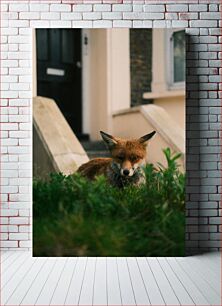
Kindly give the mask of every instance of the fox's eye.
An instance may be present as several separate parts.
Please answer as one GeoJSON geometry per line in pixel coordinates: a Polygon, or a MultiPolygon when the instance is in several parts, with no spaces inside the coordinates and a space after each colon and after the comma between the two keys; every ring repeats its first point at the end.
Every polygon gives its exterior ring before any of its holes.
{"type": "Polygon", "coordinates": [[[117,158],[118,159],[122,161],[123,159],[124,161],[124,156],[120,155],[118,155],[117,158]]]}
{"type": "Polygon", "coordinates": [[[132,155],[130,159],[132,160],[130,161],[135,161],[139,159],[139,156],[134,155],[133,156],[132,155]]]}

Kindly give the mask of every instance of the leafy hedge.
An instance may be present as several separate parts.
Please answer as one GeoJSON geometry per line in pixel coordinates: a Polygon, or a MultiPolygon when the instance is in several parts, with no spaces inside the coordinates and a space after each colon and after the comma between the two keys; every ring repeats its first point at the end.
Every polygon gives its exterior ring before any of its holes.
{"type": "Polygon", "coordinates": [[[141,187],[127,187],[123,189],[118,189],[110,186],[106,181],[105,177],[101,176],[94,181],[89,181],[77,174],[66,176],[60,173],[50,175],[47,180],[35,179],[33,183],[33,202],[34,224],[33,228],[34,238],[34,256],[184,256],[184,229],[185,217],[184,213],[185,193],[185,175],[178,170],[177,160],[180,155],[172,155],[169,148],[164,151],[168,165],[167,169],[160,165],[159,169],[155,169],[152,164],[147,165],[145,169],[147,184],[141,187]]]}

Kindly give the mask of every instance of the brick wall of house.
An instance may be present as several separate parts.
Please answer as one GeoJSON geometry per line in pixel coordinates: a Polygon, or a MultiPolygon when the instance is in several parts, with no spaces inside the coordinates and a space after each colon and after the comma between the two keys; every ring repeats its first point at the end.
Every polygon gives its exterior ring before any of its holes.
{"type": "Polygon", "coordinates": [[[150,103],[148,100],[143,99],[143,92],[151,92],[152,70],[152,29],[130,29],[130,69],[131,91],[131,106],[133,106],[150,103]]]}
{"type": "Polygon", "coordinates": [[[0,4],[1,8],[1,218],[1,248],[14,249],[31,247],[31,170],[32,166],[31,157],[31,124],[32,94],[31,90],[32,78],[32,29],[40,27],[94,28],[129,27],[137,28],[166,27],[186,27],[187,39],[187,184],[187,222],[186,244],[188,253],[203,250],[217,250],[221,244],[221,211],[220,206],[221,190],[220,136],[222,87],[221,82],[222,69],[221,64],[222,55],[221,48],[221,7],[220,0],[173,0],[122,0],[72,0],[49,0],[42,1],[34,0],[6,1],[2,0],[0,4]]]}

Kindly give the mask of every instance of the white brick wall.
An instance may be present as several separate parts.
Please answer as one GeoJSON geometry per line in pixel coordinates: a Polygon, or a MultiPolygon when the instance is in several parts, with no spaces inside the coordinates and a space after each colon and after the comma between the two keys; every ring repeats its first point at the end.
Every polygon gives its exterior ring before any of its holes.
{"type": "Polygon", "coordinates": [[[31,28],[38,27],[106,27],[185,27],[188,34],[187,55],[187,217],[187,252],[194,252],[198,250],[214,250],[219,248],[221,244],[221,212],[219,208],[221,197],[221,171],[220,154],[221,94],[222,89],[221,82],[221,31],[220,27],[221,9],[220,0],[174,0],[98,0],[48,1],[28,0],[23,3],[15,3],[7,0],[1,3],[1,90],[1,200],[1,248],[30,248],[31,244],[29,234],[31,230],[30,226],[31,150],[31,124],[29,115],[31,108],[31,75],[32,71],[31,62],[31,28]]]}

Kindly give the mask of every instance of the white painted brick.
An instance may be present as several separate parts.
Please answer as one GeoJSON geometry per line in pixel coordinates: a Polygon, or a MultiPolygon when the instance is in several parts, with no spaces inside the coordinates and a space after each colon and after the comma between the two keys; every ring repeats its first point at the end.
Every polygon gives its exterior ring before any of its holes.
{"type": "Polygon", "coordinates": [[[12,91],[2,91],[1,93],[1,97],[4,98],[18,98],[18,92],[12,91]]]}
{"type": "Polygon", "coordinates": [[[183,13],[179,13],[179,19],[183,20],[198,19],[198,13],[189,13],[185,12],[183,13]]]}
{"type": "Polygon", "coordinates": [[[10,90],[29,90],[30,88],[30,84],[26,83],[11,83],[10,86],[10,90]]]}
{"type": "Polygon", "coordinates": [[[1,225],[0,227],[0,231],[1,233],[14,232],[18,232],[18,226],[14,225],[1,225]]]}
{"type": "Polygon", "coordinates": [[[29,4],[30,11],[45,12],[49,11],[49,4],[42,4],[44,3],[39,4],[35,3],[30,3],[32,4],[29,4]]]}
{"type": "Polygon", "coordinates": [[[18,35],[18,28],[1,28],[1,35],[4,35],[2,36],[7,35],[18,35]]]}
{"type": "MultiPolygon", "coordinates": [[[[6,146],[13,146],[18,145],[18,140],[17,139],[6,138],[2,139],[1,144],[1,145],[6,146]]],[[[4,169],[4,167],[1,168],[4,169]]]]}
{"type": "Polygon", "coordinates": [[[54,28],[71,28],[72,23],[70,22],[72,21],[64,20],[60,21],[56,21],[52,20],[54,21],[50,21],[50,26],[54,28]]]}
{"type": "Polygon", "coordinates": [[[1,66],[4,67],[18,67],[18,61],[16,60],[1,60],[1,66]]]}
{"type": "Polygon", "coordinates": [[[27,20],[9,20],[9,27],[29,27],[29,21],[27,20]]]}
{"type": "MultiPolygon", "coordinates": [[[[10,179],[9,180],[10,184],[13,185],[20,185],[25,186],[30,184],[30,179],[24,178],[12,178],[10,179]]],[[[30,161],[30,157],[29,159],[26,161],[30,161]]],[[[20,203],[14,203],[17,205],[20,203]]],[[[23,206],[22,208],[24,208],[23,206]]],[[[19,209],[19,206],[18,207],[19,209]]]]}
{"type": "Polygon", "coordinates": [[[30,68],[10,68],[9,70],[9,74],[12,75],[31,75],[32,72],[30,68]]]}
{"type": "Polygon", "coordinates": [[[132,21],[128,20],[114,20],[113,23],[113,27],[118,27],[122,28],[123,26],[123,28],[132,27],[132,21]]]}
{"type": "Polygon", "coordinates": [[[30,52],[22,52],[18,51],[20,52],[8,52],[8,58],[11,59],[30,59],[30,52]]]}
{"type": "Polygon", "coordinates": [[[8,10],[8,4],[3,4],[5,3],[1,4],[1,11],[3,12],[7,12],[8,10]]]}
{"type": "Polygon", "coordinates": [[[30,227],[28,226],[19,226],[19,232],[24,233],[29,233],[30,231],[30,227]]]}
{"type": "MultiPolygon", "coordinates": [[[[0,217],[0,223],[1,225],[5,225],[9,223],[9,218],[4,217],[0,217]]],[[[2,194],[1,197],[1,201],[3,201],[3,196],[2,194]]],[[[3,195],[5,196],[7,197],[7,195],[3,195]]]]}
{"type": "Polygon", "coordinates": [[[130,4],[113,4],[112,7],[112,11],[124,12],[128,12],[132,11],[132,5],[130,4]]]}
{"type": "Polygon", "coordinates": [[[77,4],[73,6],[73,11],[80,12],[91,12],[93,7],[92,6],[91,4],[77,4]]]}
{"type": "Polygon", "coordinates": [[[27,37],[23,35],[19,35],[15,36],[9,36],[8,40],[9,44],[23,44],[27,43],[27,37]]]}
{"type": "Polygon", "coordinates": [[[13,11],[17,12],[28,11],[29,9],[29,8],[28,4],[22,3],[18,4],[19,3],[15,4],[9,4],[9,12],[13,12],[13,11]]]}
{"type": "Polygon", "coordinates": [[[10,233],[9,235],[9,239],[12,240],[28,240],[28,233],[10,233]]]}
{"type": "Polygon", "coordinates": [[[209,29],[210,35],[221,35],[221,29],[219,28],[211,28],[213,29],[209,29]]]}
{"type": "Polygon", "coordinates": [[[2,241],[7,240],[8,240],[9,236],[9,234],[7,233],[1,233],[0,237],[2,241]]]}
{"type": "Polygon", "coordinates": [[[202,59],[217,59],[217,53],[215,52],[199,52],[199,58],[202,59]]]}
{"type": "Polygon", "coordinates": [[[0,47],[0,49],[2,52],[10,50],[9,49],[8,43],[7,45],[5,44],[1,44],[0,47]]]}
{"type": "Polygon", "coordinates": [[[1,131],[1,137],[4,138],[8,138],[9,136],[8,137],[9,133],[8,131],[1,131]]]}
{"type": "Polygon", "coordinates": [[[216,51],[217,52],[221,51],[221,45],[219,44],[208,44],[208,51],[216,51]]]}
{"type": "Polygon", "coordinates": [[[16,155],[8,155],[10,163],[11,162],[18,162],[18,156],[16,155]]]}
{"type": "Polygon", "coordinates": [[[207,4],[189,4],[189,11],[201,12],[202,11],[207,11],[207,4]]]}
{"type": "Polygon", "coordinates": [[[111,11],[111,4],[95,4],[93,5],[93,9],[96,13],[96,11],[104,12],[108,12],[111,11]]]}
{"type": "Polygon", "coordinates": [[[7,130],[18,130],[18,123],[3,123],[5,124],[1,124],[1,130],[4,130],[2,131],[7,130]]]}
{"type": "Polygon", "coordinates": [[[171,20],[154,20],[153,23],[153,27],[156,28],[170,28],[172,27],[172,23],[171,20]]]}
{"type": "Polygon", "coordinates": [[[182,27],[180,28],[184,28],[188,27],[188,21],[184,20],[172,20],[172,27],[178,28],[182,27]]]}
{"type": "MultiPolygon", "coordinates": [[[[0,74],[3,75],[8,75],[8,70],[9,72],[8,68],[5,68],[1,67],[0,70],[0,74]]],[[[2,95],[1,98],[3,98],[2,95]]]]}
{"type": "Polygon", "coordinates": [[[77,12],[73,12],[69,13],[61,13],[61,19],[64,20],[81,20],[82,18],[82,14],[77,12]]]}
{"type": "Polygon", "coordinates": [[[31,248],[32,246],[32,245],[31,241],[19,241],[19,247],[22,248],[31,248]]]}
{"type": "Polygon", "coordinates": [[[2,170],[1,173],[2,173],[2,177],[7,177],[5,178],[9,177],[8,178],[18,177],[18,171],[12,170],[2,170]]]}
{"type": "Polygon", "coordinates": [[[22,82],[26,83],[30,83],[31,85],[31,76],[19,76],[19,82],[24,83],[22,82]]]}
{"type": "Polygon", "coordinates": [[[213,27],[217,27],[217,21],[215,20],[191,20],[190,22],[189,20],[190,27],[209,27],[209,28],[213,27]]]}
{"type": "Polygon", "coordinates": [[[102,13],[102,19],[111,19],[109,20],[118,19],[122,19],[122,13],[120,12],[104,12],[106,13],[102,13]]]}
{"type": "Polygon", "coordinates": [[[20,209],[19,212],[19,216],[22,217],[29,217],[30,215],[30,210],[28,209],[20,209]]]}
{"type": "MultiPolygon", "coordinates": [[[[1,216],[4,217],[11,217],[16,216],[14,217],[18,216],[18,210],[6,209],[1,209],[1,216]]],[[[0,187],[4,190],[6,191],[2,193],[13,193],[18,192],[18,188],[17,186],[4,186],[0,187]],[[11,189],[12,191],[9,190],[11,189]],[[15,191],[16,189],[17,191],[15,191]]]]}
{"type": "Polygon", "coordinates": [[[71,11],[71,5],[67,4],[51,4],[50,7],[50,11],[63,12],[67,12],[71,11]]]}
{"type": "Polygon", "coordinates": [[[146,28],[152,28],[153,24],[154,23],[150,20],[143,20],[143,27],[146,28]]]}
{"type": "Polygon", "coordinates": [[[165,19],[173,20],[177,20],[178,18],[178,13],[165,13],[165,19]]]}
{"type": "Polygon", "coordinates": [[[4,91],[9,90],[9,84],[7,83],[1,83],[0,87],[2,91],[3,90],[4,91]]]}
{"type": "Polygon", "coordinates": [[[8,42],[8,37],[6,36],[1,36],[1,44],[4,44],[8,42]]]}
{"type": "Polygon", "coordinates": [[[8,99],[3,99],[3,97],[0,101],[0,103],[1,107],[8,106],[8,99]]]}
{"type": "Polygon", "coordinates": [[[148,13],[132,12],[123,12],[123,19],[154,19],[152,20],[160,19],[164,19],[164,14],[162,13],[148,13]]]}
{"type": "Polygon", "coordinates": [[[0,243],[0,247],[3,248],[11,248],[12,247],[17,248],[18,246],[18,242],[16,241],[1,241],[0,243]]]}
{"type": "MultiPolygon", "coordinates": [[[[31,177],[31,167],[29,165],[30,169],[30,170],[23,170],[19,171],[19,177],[23,178],[27,177],[31,177]]],[[[28,201],[29,199],[30,198],[26,195],[23,195],[23,196],[20,194],[22,200],[24,201],[28,201]]]]}
{"type": "Polygon", "coordinates": [[[31,91],[19,91],[19,98],[32,98],[32,94],[31,91]]]}
{"type": "Polygon", "coordinates": [[[133,11],[136,12],[142,12],[143,10],[143,5],[139,4],[134,4],[133,7],[133,11]]]}
{"type": "Polygon", "coordinates": [[[29,28],[19,28],[19,34],[22,35],[27,35],[25,36],[31,35],[32,32],[30,31],[33,31],[29,28]]]}
{"type": "Polygon", "coordinates": [[[209,67],[216,67],[220,68],[221,66],[221,60],[209,60],[209,67]]]}
{"type": "Polygon", "coordinates": [[[40,13],[38,12],[21,12],[23,13],[19,13],[19,19],[40,19],[40,13]]]}
{"type": "Polygon", "coordinates": [[[133,28],[143,28],[143,21],[141,20],[133,20],[133,28]]]}
{"type": "Polygon", "coordinates": [[[8,147],[8,152],[12,154],[22,154],[29,153],[30,149],[29,147],[23,146],[25,147],[19,146],[10,146],[12,147],[8,147]]]}
{"type": "Polygon", "coordinates": [[[112,21],[108,20],[97,20],[93,21],[93,27],[96,28],[111,28],[112,26],[112,21]]]}
{"type": "Polygon", "coordinates": [[[217,37],[215,36],[202,36],[199,38],[200,42],[200,43],[204,43],[209,44],[214,43],[212,44],[217,43],[217,37]]]}
{"type": "Polygon", "coordinates": [[[20,130],[26,130],[30,131],[31,127],[30,128],[30,123],[20,123],[19,126],[20,130]]]}
{"type": "Polygon", "coordinates": [[[27,99],[11,99],[13,100],[9,100],[9,105],[12,106],[29,106],[30,104],[29,100],[27,99]]]}
{"type": "Polygon", "coordinates": [[[221,16],[221,14],[219,11],[218,13],[214,12],[201,12],[200,15],[200,19],[204,19],[208,20],[211,19],[215,20],[216,19],[220,20],[221,16]]]}
{"type": "Polygon", "coordinates": [[[49,28],[50,24],[49,20],[33,20],[35,21],[30,21],[30,27],[33,28],[49,28]]]}
{"type": "Polygon", "coordinates": [[[18,44],[13,43],[8,45],[9,49],[8,47],[9,51],[17,51],[18,49],[18,44]]]}
{"type": "Polygon", "coordinates": [[[73,21],[72,23],[72,27],[77,28],[92,28],[93,23],[92,22],[92,21],[87,20],[89,21],[84,20],[86,21],[73,21]]]}
{"type": "Polygon", "coordinates": [[[144,8],[144,12],[156,12],[160,13],[161,12],[165,12],[165,8],[164,5],[144,5],[143,8],[144,8]]]}
{"type": "Polygon", "coordinates": [[[166,5],[166,8],[167,12],[187,12],[188,10],[188,5],[182,4],[174,4],[170,5],[166,5]]]}
{"type": "Polygon", "coordinates": [[[100,13],[102,12],[86,12],[88,13],[83,13],[83,19],[90,20],[94,20],[101,19],[102,14],[100,13]]]}
{"type": "Polygon", "coordinates": [[[60,13],[56,12],[49,12],[51,13],[47,12],[42,12],[44,13],[41,13],[40,19],[51,20],[59,20],[60,18],[60,13]]]}
{"type": "Polygon", "coordinates": [[[12,122],[29,122],[30,118],[29,120],[29,116],[25,115],[9,115],[9,121],[12,122]]]}
{"type": "Polygon", "coordinates": [[[219,8],[218,4],[209,4],[209,11],[212,12],[218,12],[219,8]]]}

